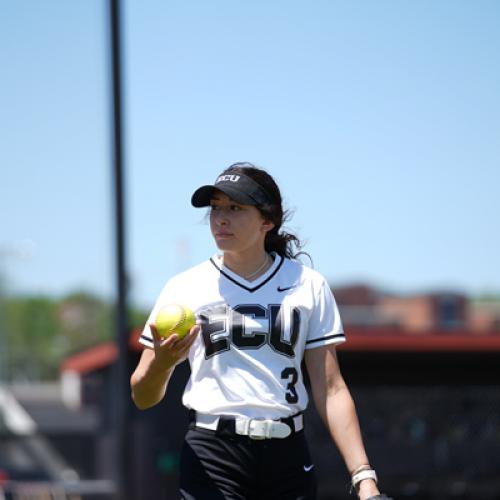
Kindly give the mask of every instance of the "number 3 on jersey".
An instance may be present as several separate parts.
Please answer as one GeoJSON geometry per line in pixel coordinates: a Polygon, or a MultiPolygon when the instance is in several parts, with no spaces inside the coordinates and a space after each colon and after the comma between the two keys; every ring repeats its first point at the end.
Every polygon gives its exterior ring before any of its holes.
{"type": "Polygon", "coordinates": [[[298,399],[298,395],[296,391],[295,386],[298,380],[298,375],[297,370],[293,367],[286,367],[281,373],[281,379],[288,380],[288,385],[287,383],[285,397],[287,402],[292,404],[297,403],[298,399]]]}

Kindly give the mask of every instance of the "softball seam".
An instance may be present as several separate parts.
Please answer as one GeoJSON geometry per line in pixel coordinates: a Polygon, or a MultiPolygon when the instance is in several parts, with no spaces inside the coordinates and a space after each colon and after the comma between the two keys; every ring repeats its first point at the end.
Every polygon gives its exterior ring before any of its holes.
{"type": "Polygon", "coordinates": [[[172,330],[170,331],[175,332],[178,327],[185,321],[186,317],[186,312],[184,307],[179,305],[179,307],[181,310],[181,317],[172,329],[172,330]]]}

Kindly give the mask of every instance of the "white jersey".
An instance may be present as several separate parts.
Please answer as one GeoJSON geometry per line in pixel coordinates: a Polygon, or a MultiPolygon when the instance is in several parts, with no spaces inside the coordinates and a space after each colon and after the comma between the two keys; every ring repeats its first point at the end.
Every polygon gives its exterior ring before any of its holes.
{"type": "Polygon", "coordinates": [[[266,273],[253,281],[247,281],[222,265],[221,258],[217,256],[170,279],[159,296],[141,336],[140,343],[153,348],[151,332],[148,323],[153,322],[159,310],[168,303],[176,302],[189,306],[201,321],[202,331],[191,348],[189,355],[191,374],[183,395],[183,404],[188,408],[204,413],[241,417],[277,419],[290,416],[306,409],[308,399],[301,370],[304,350],[346,341],[336,302],[326,281],[319,273],[296,261],[273,254],[275,262],[266,273]]]}

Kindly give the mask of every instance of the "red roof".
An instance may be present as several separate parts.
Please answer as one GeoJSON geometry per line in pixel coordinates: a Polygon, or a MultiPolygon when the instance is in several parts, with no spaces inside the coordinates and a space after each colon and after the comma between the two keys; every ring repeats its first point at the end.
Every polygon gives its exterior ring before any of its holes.
{"type": "MultiPolygon", "coordinates": [[[[61,371],[74,371],[80,373],[87,373],[104,368],[110,365],[117,359],[118,353],[118,347],[115,341],[110,341],[99,344],[88,349],[72,355],[66,358],[61,365],[61,371]]],[[[138,342],[140,334],[140,330],[134,330],[131,334],[129,340],[129,348],[133,351],[142,351],[142,345],[138,342]]]]}
{"type": "Polygon", "coordinates": [[[428,333],[406,333],[396,329],[379,327],[361,328],[351,328],[346,330],[347,341],[337,348],[347,351],[402,351],[425,352],[488,352],[495,351],[500,352],[500,336],[498,332],[486,334],[472,334],[464,330],[444,330],[440,331],[434,330],[428,333]]]}
{"type": "MultiPolygon", "coordinates": [[[[346,333],[347,341],[337,348],[346,351],[399,352],[403,351],[424,352],[500,352],[500,337],[499,333],[481,334],[472,334],[465,331],[435,331],[425,334],[409,334],[393,328],[374,327],[366,328],[357,328],[349,327],[346,333]]],[[[66,358],[61,365],[61,371],[75,371],[79,373],[88,373],[109,366],[117,359],[118,353],[117,345],[113,340],[95,346],[66,358]]],[[[129,345],[131,350],[141,352],[142,346],[138,341],[140,334],[140,330],[134,330],[130,336],[129,345]]]]}

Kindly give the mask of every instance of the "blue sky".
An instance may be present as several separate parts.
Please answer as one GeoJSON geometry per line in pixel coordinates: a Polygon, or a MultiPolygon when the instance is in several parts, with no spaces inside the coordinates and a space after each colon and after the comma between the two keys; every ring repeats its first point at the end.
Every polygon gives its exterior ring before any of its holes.
{"type": "MultiPolygon", "coordinates": [[[[168,277],[216,252],[201,212],[189,206],[190,193],[201,184],[212,182],[220,171],[235,161],[251,161],[271,171],[281,186],[287,207],[295,213],[288,226],[306,241],[316,268],[334,284],[364,281],[386,290],[408,293],[449,288],[473,294],[500,290],[500,227],[500,62],[500,4],[496,1],[368,1],[222,0],[124,2],[127,239],[132,301],[149,307],[168,277]]],[[[1,197],[0,270],[6,280],[7,293],[37,292],[59,294],[82,288],[110,296],[113,285],[109,91],[105,1],[0,1],[0,128],[1,197]]]]}

